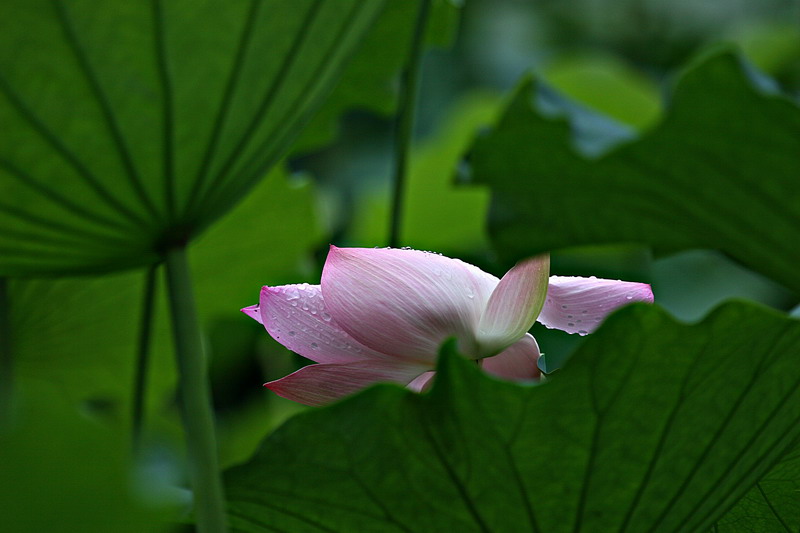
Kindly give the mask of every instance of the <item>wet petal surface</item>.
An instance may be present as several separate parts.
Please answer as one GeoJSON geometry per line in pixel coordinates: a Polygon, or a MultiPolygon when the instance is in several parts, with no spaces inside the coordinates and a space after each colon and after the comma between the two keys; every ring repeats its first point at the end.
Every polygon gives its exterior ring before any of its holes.
{"type": "Polygon", "coordinates": [[[650,284],[594,278],[551,276],[546,301],[537,321],[552,329],[560,329],[570,333],[587,334],[597,329],[606,316],[621,306],[636,302],[653,302],[653,296],[650,284]]]}

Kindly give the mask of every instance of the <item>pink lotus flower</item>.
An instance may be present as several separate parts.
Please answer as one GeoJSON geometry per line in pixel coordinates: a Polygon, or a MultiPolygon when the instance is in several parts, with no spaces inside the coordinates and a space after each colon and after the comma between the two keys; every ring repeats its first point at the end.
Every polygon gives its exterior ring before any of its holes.
{"type": "Polygon", "coordinates": [[[404,249],[339,248],[331,246],[324,268],[320,285],[297,284],[262,288],[259,304],[241,310],[264,325],[269,334],[285,347],[315,362],[285,377],[264,385],[279,395],[307,405],[321,405],[350,394],[377,382],[397,382],[420,392],[431,380],[441,342],[455,336],[461,354],[479,361],[485,372],[510,380],[532,380],[538,378],[539,347],[528,331],[536,319],[546,326],[584,335],[594,330],[610,311],[633,301],[654,301],[648,284],[579,277],[549,277],[549,256],[545,255],[519,262],[501,280],[467,263],[433,253],[404,249]]]}

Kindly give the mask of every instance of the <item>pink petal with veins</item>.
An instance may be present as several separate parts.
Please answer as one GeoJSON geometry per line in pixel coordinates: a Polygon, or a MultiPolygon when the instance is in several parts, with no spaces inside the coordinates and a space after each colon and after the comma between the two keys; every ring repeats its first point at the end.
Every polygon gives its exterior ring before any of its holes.
{"type": "Polygon", "coordinates": [[[433,364],[440,345],[447,337],[456,336],[459,342],[459,349],[468,356],[478,357],[475,336],[480,316],[492,291],[498,282],[497,278],[469,264],[433,253],[404,249],[338,248],[331,246],[323,271],[321,285],[326,304],[337,323],[353,337],[365,345],[403,360],[433,364]]]}
{"type": "Polygon", "coordinates": [[[345,363],[373,359],[389,359],[386,355],[371,349],[354,339],[342,329],[332,317],[328,310],[319,285],[299,284],[262,288],[259,305],[262,322],[271,336],[291,351],[318,363],[345,363]]]}
{"type": "Polygon", "coordinates": [[[492,355],[512,344],[526,333],[534,323],[544,304],[547,292],[549,273],[549,255],[546,254],[520,262],[505,274],[492,293],[479,323],[478,339],[482,349],[486,355],[492,355]]]}
{"type": "Polygon", "coordinates": [[[483,370],[491,374],[505,379],[517,381],[524,380],[536,380],[540,374],[537,363],[540,355],[539,348],[533,336],[527,333],[521,339],[496,356],[486,358],[481,360],[483,370]]]}
{"type": "Polygon", "coordinates": [[[594,331],[608,314],[620,307],[633,302],[653,302],[653,296],[650,284],[593,278],[551,276],[546,301],[538,320],[549,328],[585,335],[594,331]]]}
{"type": "Polygon", "coordinates": [[[282,397],[304,404],[315,406],[323,405],[357,392],[373,384],[380,382],[391,382],[407,385],[428,368],[384,361],[360,361],[346,364],[314,364],[306,366],[284,378],[267,383],[263,385],[282,397]]]}

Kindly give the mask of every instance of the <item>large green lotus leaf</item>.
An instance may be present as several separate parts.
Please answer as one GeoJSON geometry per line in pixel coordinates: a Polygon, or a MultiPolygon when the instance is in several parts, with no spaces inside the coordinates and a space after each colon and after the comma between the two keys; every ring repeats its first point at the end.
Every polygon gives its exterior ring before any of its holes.
{"type": "MultiPolygon", "coordinates": [[[[137,272],[86,278],[11,280],[10,299],[16,370],[21,377],[46,380],[73,403],[88,400],[112,401],[112,414],[125,422],[132,391],[136,349],[140,320],[144,274],[137,272]]],[[[278,166],[244,201],[199,239],[190,254],[199,311],[204,327],[223,317],[248,319],[238,309],[256,302],[261,285],[301,279],[309,275],[310,250],[320,242],[321,234],[316,216],[314,189],[308,181],[288,178],[278,166]]],[[[155,324],[149,377],[152,407],[163,409],[165,394],[173,387],[175,376],[167,306],[162,297],[153,317],[155,324]]],[[[163,282],[159,279],[159,290],[163,294],[163,282]]]]}
{"type": "Polygon", "coordinates": [[[718,249],[751,268],[796,290],[800,289],[796,266],[800,260],[800,249],[794,243],[800,217],[800,108],[784,98],[761,93],[752,86],[735,56],[724,52],[701,61],[683,74],[673,93],[670,108],[661,124],[644,136],[594,160],[581,156],[571,146],[569,126],[565,121],[544,118],[532,106],[530,83],[522,84],[495,130],[475,143],[472,162],[475,183],[491,186],[490,232],[495,246],[509,260],[567,246],[619,242],[649,244],[660,254],[694,248],[718,249]]]}
{"type": "Polygon", "coordinates": [[[722,533],[785,532],[790,533],[800,530],[800,448],[796,447],[777,465],[730,511],[717,523],[714,531],[722,533]]]}
{"type": "Polygon", "coordinates": [[[698,325],[678,324],[658,307],[639,304],[620,310],[583,344],[561,372],[537,387],[500,382],[481,373],[475,365],[446,350],[431,394],[420,396],[395,386],[381,385],[336,405],[298,415],[268,438],[251,461],[227,472],[226,481],[231,521],[240,531],[409,531],[518,532],[617,531],[621,532],[706,531],[776,464],[800,435],[800,323],[765,308],[741,302],[722,306],[698,325]]]}
{"type": "Polygon", "coordinates": [[[160,247],[184,242],[231,208],[278,160],[335,85],[348,58],[384,8],[384,0],[253,0],[249,1],[191,0],[110,2],[29,0],[11,0],[0,3],[0,121],[3,125],[0,156],[0,275],[14,276],[105,271],[154,263],[160,247]]]}
{"type": "Polygon", "coordinates": [[[559,57],[547,63],[540,73],[546,82],[566,95],[623,123],[642,129],[651,125],[659,116],[661,102],[656,84],[641,75],[615,57],[597,54],[579,54],[559,57]]]}
{"type": "Polygon", "coordinates": [[[151,479],[136,480],[131,469],[127,437],[94,421],[65,404],[59,390],[46,382],[24,380],[18,387],[20,393],[11,426],[4,426],[0,432],[0,447],[2,454],[0,465],[0,521],[3,531],[14,533],[62,532],[67,533],[104,533],[110,531],[125,533],[151,533],[168,531],[164,524],[168,516],[162,491],[151,479]]]}

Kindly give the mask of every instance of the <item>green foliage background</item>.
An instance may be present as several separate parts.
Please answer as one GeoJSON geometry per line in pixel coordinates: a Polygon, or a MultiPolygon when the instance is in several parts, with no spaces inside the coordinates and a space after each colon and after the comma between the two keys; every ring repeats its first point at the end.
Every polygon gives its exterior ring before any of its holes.
{"type": "Polygon", "coordinates": [[[797,531],[800,527],[800,330],[796,318],[800,181],[800,35],[797,2],[776,0],[730,9],[730,2],[616,2],[435,1],[423,36],[426,50],[401,231],[401,244],[460,257],[498,275],[520,258],[551,249],[554,273],[631,279],[653,283],[657,305],[626,307],[586,339],[534,326],[548,380],[532,388],[487,378],[445,345],[434,389],[422,396],[385,384],[326,408],[309,410],[271,395],[259,386],[304,364],[237,310],[256,301],[260,286],[318,280],[327,245],[384,246],[389,228],[392,118],[420,2],[394,1],[280,0],[104,3],[12,0],[0,6],[0,451],[0,523],[8,532],[184,531],[193,529],[186,452],[176,397],[177,377],[161,263],[166,248],[188,244],[197,305],[208,354],[218,442],[232,527],[238,531],[797,531]],[[156,269],[154,307],[144,306],[150,268],[156,269]],[[136,401],[143,404],[142,432],[134,436],[136,401]]]}

